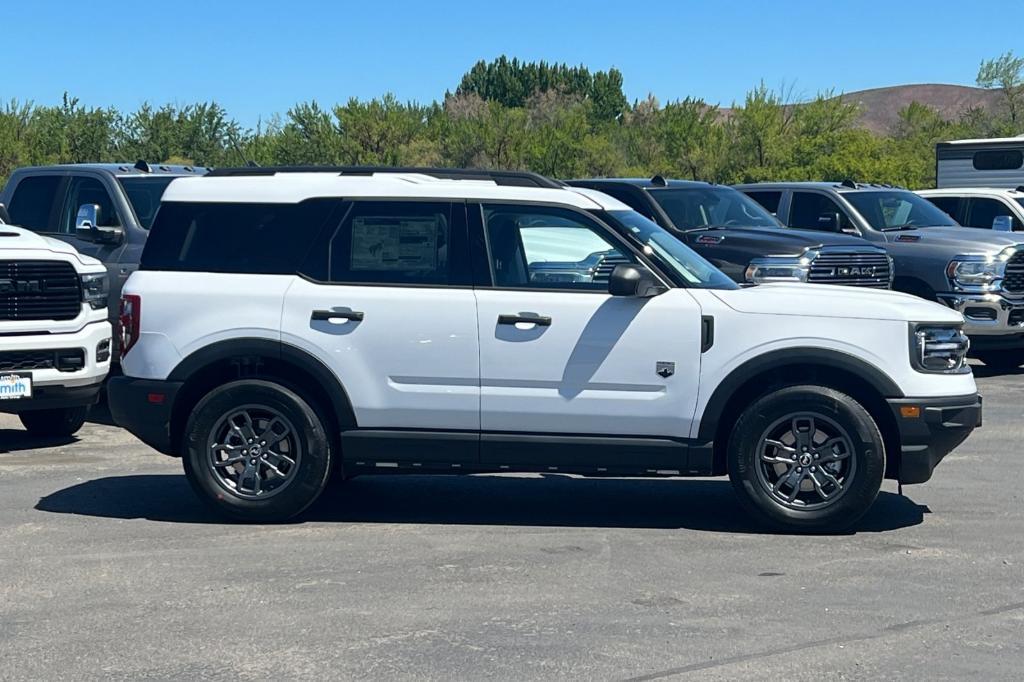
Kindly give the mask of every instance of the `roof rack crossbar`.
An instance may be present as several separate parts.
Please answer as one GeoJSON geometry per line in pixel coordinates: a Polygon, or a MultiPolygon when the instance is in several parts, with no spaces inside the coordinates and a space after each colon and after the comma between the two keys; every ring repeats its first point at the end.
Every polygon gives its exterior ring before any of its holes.
{"type": "Polygon", "coordinates": [[[225,177],[266,176],[278,173],[309,173],[318,172],[352,176],[368,176],[380,173],[400,173],[425,175],[441,179],[492,180],[496,185],[535,187],[558,189],[564,187],[562,183],[537,173],[522,171],[475,169],[418,167],[356,166],[311,166],[277,166],[230,168],[218,168],[207,173],[205,177],[225,177]]]}

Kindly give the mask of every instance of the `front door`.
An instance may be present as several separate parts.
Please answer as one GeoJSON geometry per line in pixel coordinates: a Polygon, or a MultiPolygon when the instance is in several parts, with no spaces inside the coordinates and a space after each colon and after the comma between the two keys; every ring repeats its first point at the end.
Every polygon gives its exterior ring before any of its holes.
{"type": "Polygon", "coordinates": [[[305,349],[324,361],[340,380],[352,405],[359,428],[342,436],[345,462],[386,465],[392,462],[475,463],[478,459],[480,392],[476,305],[466,252],[465,205],[442,202],[405,202],[357,201],[346,206],[344,218],[313,251],[303,278],[296,278],[286,295],[282,317],[282,342],[305,349]]]}
{"type": "MultiPolygon", "coordinates": [[[[638,260],[614,232],[586,214],[566,209],[512,205],[486,205],[469,209],[479,211],[486,239],[491,286],[476,289],[480,343],[482,456],[484,464],[588,466],[601,457],[599,442],[612,437],[685,438],[689,433],[698,389],[701,321],[700,307],[685,289],[673,289],[653,298],[612,297],[608,292],[608,277],[616,265],[638,260]],[[572,446],[587,438],[594,439],[594,450],[572,446]],[[501,447],[487,447],[488,441],[500,441],[501,447]]],[[[629,457],[633,441],[624,440],[606,464],[613,465],[615,456],[629,457]]],[[[671,469],[680,461],[669,454],[649,460],[671,469]]],[[[649,449],[634,449],[637,458],[646,458],[649,449]]]]}

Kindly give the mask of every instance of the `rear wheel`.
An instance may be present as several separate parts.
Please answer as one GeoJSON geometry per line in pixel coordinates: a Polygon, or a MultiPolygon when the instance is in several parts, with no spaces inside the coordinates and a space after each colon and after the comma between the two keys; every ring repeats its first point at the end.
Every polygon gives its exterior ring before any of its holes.
{"type": "Polygon", "coordinates": [[[324,488],[331,466],[331,446],[322,421],[313,407],[299,394],[279,384],[262,380],[240,380],[220,386],[202,399],[193,411],[187,427],[183,465],[189,481],[199,496],[219,511],[237,519],[251,521],[284,521],[300,513],[316,500],[324,488]]]}
{"type": "Polygon", "coordinates": [[[35,410],[20,413],[19,418],[23,425],[29,433],[35,436],[71,436],[81,429],[87,418],[90,407],[86,405],[66,408],[35,410]]]}
{"type": "Polygon", "coordinates": [[[730,478],[742,504],[771,525],[780,528],[819,531],[841,530],[853,524],[867,511],[877,496],[884,475],[885,453],[882,436],[870,414],[853,397],[829,388],[809,385],[783,388],[768,394],[757,400],[742,413],[732,433],[728,448],[730,478]]]}
{"type": "Polygon", "coordinates": [[[1012,350],[998,350],[980,351],[975,353],[976,357],[982,361],[986,366],[994,370],[1011,371],[1020,367],[1024,362],[1024,350],[1020,349],[1014,349],[1012,350]]]}

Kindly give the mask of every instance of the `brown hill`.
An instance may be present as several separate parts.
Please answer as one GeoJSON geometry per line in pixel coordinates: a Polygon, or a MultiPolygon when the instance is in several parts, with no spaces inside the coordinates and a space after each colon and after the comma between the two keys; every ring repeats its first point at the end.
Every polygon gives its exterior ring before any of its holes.
{"type": "Polygon", "coordinates": [[[994,109],[1000,106],[1000,95],[998,91],[965,86],[942,84],[913,84],[870,89],[843,94],[844,101],[858,103],[860,110],[857,124],[875,132],[888,133],[897,125],[899,112],[915,101],[938,111],[944,118],[954,119],[971,108],[994,109]]]}

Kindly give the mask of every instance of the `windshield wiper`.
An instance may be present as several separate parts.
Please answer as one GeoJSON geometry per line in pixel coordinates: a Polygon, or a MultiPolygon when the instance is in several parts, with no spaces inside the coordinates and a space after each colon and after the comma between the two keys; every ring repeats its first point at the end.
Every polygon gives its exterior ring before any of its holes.
{"type": "Polygon", "coordinates": [[[708,231],[733,229],[737,226],[723,225],[706,225],[704,226],[694,227],[688,228],[683,230],[684,233],[687,233],[699,231],[708,231]]]}
{"type": "Polygon", "coordinates": [[[882,232],[897,231],[901,231],[916,230],[923,226],[914,224],[908,223],[905,224],[887,227],[882,228],[882,232]]]}

